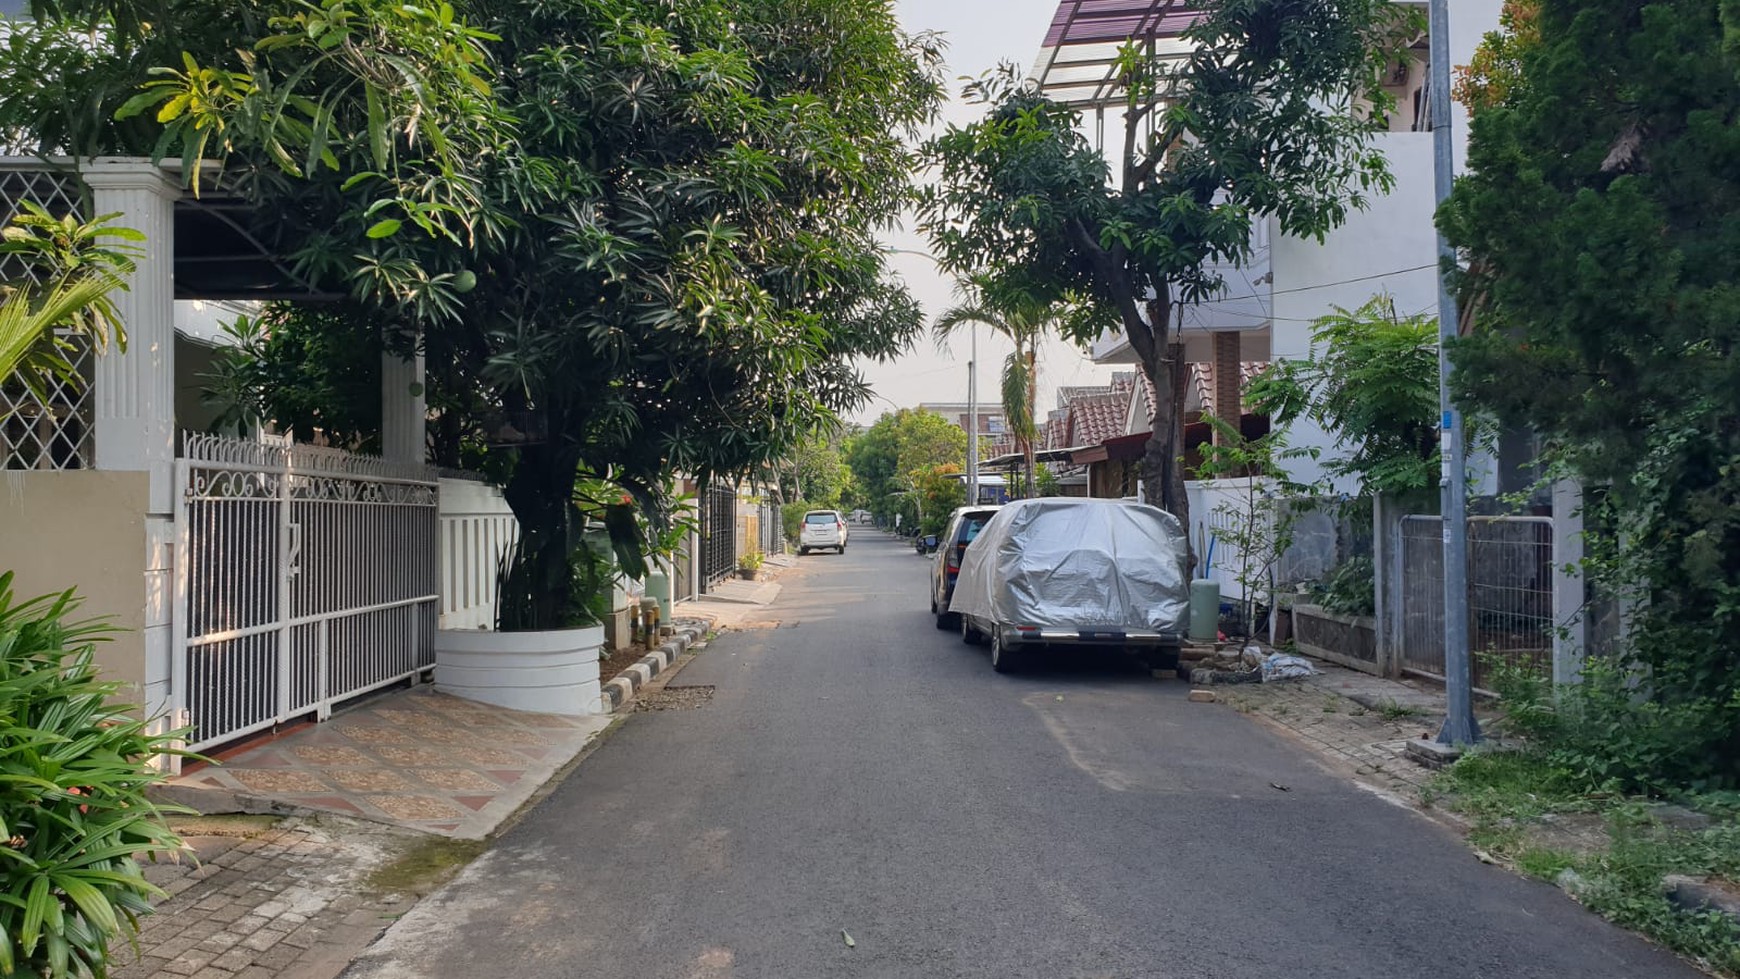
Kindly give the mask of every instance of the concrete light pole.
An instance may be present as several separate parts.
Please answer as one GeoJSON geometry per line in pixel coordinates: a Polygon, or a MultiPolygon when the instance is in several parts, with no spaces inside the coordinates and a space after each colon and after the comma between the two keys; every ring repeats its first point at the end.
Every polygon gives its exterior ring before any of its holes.
{"type": "MultiPolygon", "coordinates": [[[[1473,711],[1467,580],[1467,542],[1465,438],[1463,418],[1450,397],[1451,364],[1447,345],[1458,335],[1459,313],[1456,299],[1442,270],[1439,281],[1440,344],[1439,349],[1441,428],[1441,491],[1443,538],[1444,625],[1447,716],[1437,740],[1446,745],[1475,744],[1481,738],[1473,711]]],[[[1440,206],[1452,191],[1454,176],[1453,110],[1448,0],[1430,0],[1430,100],[1434,141],[1436,201],[1440,206]]],[[[1440,258],[1446,265],[1455,261],[1455,252],[1440,232],[1438,240],[1440,258]]]]}
{"type": "Polygon", "coordinates": [[[979,501],[978,453],[978,439],[979,417],[976,389],[977,350],[976,345],[976,323],[969,324],[971,339],[971,353],[968,368],[968,394],[969,416],[966,473],[966,501],[968,505],[977,505],[979,501]]]}

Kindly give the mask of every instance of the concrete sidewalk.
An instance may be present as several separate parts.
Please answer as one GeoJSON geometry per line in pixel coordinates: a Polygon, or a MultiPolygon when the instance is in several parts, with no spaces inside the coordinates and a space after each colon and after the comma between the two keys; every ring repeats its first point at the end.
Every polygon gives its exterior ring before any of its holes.
{"type": "Polygon", "coordinates": [[[221,764],[193,769],[157,790],[160,796],[205,813],[292,813],[319,811],[380,821],[419,831],[462,839],[482,839],[508,818],[610,723],[609,715],[571,717],[518,712],[449,696],[423,686],[377,697],[317,725],[310,725],[221,757],[221,764]]]}
{"type": "Polygon", "coordinates": [[[1266,683],[1213,685],[1217,700],[1280,729],[1356,781],[1412,805],[1421,802],[1421,791],[1435,773],[1405,756],[1408,740],[1435,737],[1445,717],[1444,692],[1438,685],[1423,680],[1382,678],[1314,660],[1320,674],[1307,678],[1266,683]]]}

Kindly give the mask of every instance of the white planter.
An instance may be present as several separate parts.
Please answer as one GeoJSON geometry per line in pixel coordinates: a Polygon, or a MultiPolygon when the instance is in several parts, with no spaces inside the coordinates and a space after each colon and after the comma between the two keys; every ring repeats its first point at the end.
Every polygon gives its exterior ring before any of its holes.
{"type": "Polygon", "coordinates": [[[605,639],[603,626],[567,630],[528,632],[498,632],[478,630],[439,630],[436,635],[436,687],[444,693],[515,710],[566,715],[587,715],[604,713],[599,680],[599,651],[605,639]]]}

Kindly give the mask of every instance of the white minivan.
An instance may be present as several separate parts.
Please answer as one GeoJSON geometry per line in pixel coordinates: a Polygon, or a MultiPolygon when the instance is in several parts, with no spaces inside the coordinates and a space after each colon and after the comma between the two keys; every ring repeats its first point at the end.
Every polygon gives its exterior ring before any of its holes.
{"type": "Polygon", "coordinates": [[[814,510],[805,514],[799,542],[799,555],[807,555],[811,550],[834,549],[843,554],[847,546],[848,532],[845,518],[837,510],[814,510]]]}

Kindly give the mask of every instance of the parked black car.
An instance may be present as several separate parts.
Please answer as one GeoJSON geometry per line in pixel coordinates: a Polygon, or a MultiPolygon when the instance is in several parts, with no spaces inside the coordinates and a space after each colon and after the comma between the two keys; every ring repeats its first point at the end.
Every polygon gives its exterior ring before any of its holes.
{"type": "Polygon", "coordinates": [[[1002,507],[982,505],[958,508],[953,512],[934,550],[936,554],[931,571],[931,610],[936,619],[936,625],[939,630],[958,628],[958,617],[948,611],[958,575],[967,548],[987,523],[1002,507]]]}

